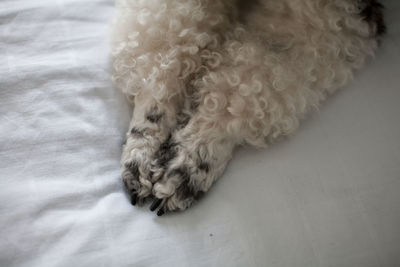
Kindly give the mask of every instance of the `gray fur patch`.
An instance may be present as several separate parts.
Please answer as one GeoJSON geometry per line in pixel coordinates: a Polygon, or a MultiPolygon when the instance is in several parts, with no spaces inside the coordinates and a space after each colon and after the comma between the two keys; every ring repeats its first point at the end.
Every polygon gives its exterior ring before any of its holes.
{"type": "Polygon", "coordinates": [[[133,127],[130,132],[131,134],[138,137],[142,137],[143,135],[143,130],[141,130],[137,128],[133,127]]]}
{"type": "Polygon", "coordinates": [[[185,114],[180,114],[180,116],[178,116],[177,127],[177,129],[181,129],[185,127],[189,122],[191,118],[189,115],[185,114]]]}
{"type": "Polygon", "coordinates": [[[156,159],[157,163],[160,167],[165,169],[166,168],[169,161],[173,159],[176,155],[176,149],[177,143],[173,142],[171,133],[166,141],[161,144],[159,150],[155,153],[154,158],[156,159]]]}
{"type": "Polygon", "coordinates": [[[135,192],[139,190],[140,186],[140,184],[138,180],[139,176],[139,172],[138,165],[136,162],[131,162],[133,163],[125,164],[125,169],[122,174],[122,179],[127,190],[135,192]]]}
{"type": "Polygon", "coordinates": [[[133,177],[137,179],[139,176],[139,170],[138,163],[134,161],[130,163],[125,165],[126,168],[132,173],[133,177]]]}
{"type": "Polygon", "coordinates": [[[164,115],[163,113],[158,113],[152,112],[148,114],[147,113],[146,119],[152,123],[157,123],[161,120],[164,115]]]}

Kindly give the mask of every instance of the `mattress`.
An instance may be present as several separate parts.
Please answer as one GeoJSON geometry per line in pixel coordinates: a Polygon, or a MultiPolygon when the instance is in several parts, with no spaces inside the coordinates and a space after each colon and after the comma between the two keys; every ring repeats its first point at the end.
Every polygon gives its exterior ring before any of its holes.
{"type": "Polygon", "coordinates": [[[0,266],[61,266],[277,266],[352,266],[400,266],[400,71],[400,3],[395,0],[385,0],[388,31],[375,58],[356,74],[355,81],[325,102],[321,109],[304,120],[297,134],[279,142],[262,151],[244,147],[238,148],[224,175],[204,198],[187,211],[156,217],[147,207],[131,207],[120,178],[119,156],[132,111],[123,95],[111,83],[108,38],[115,5],[111,0],[2,0],[0,4],[0,200],[0,266]]]}

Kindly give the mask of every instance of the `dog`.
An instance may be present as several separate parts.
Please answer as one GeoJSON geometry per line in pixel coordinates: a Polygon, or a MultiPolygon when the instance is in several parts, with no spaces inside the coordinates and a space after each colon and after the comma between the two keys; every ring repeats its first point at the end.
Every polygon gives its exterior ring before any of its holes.
{"type": "Polygon", "coordinates": [[[235,147],[244,144],[263,148],[280,137],[290,135],[298,128],[300,120],[306,113],[315,108],[331,94],[348,83],[353,77],[354,70],[361,68],[369,56],[373,56],[385,31],[382,5],[374,0],[127,0],[117,0],[111,44],[114,83],[127,97],[133,106],[133,113],[121,158],[123,182],[131,197],[132,205],[142,204],[147,197],[154,196],[154,201],[149,208],[160,216],[166,212],[186,209],[213,185],[216,179],[222,175],[235,147]]]}

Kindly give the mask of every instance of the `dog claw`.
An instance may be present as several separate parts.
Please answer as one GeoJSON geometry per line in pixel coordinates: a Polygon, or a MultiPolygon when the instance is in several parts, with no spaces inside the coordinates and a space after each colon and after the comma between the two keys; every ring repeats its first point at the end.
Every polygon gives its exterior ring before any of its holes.
{"type": "Polygon", "coordinates": [[[133,193],[131,196],[131,203],[134,207],[136,205],[137,201],[137,193],[133,193]]]}
{"type": "Polygon", "coordinates": [[[157,212],[157,216],[162,216],[165,212],[163,208],[159,209],[157,212]]]}
{"type": "Polygon", "coordinates": [[[163,199],[155,199],[151,205],[150,208],[151,211],[153,211],[161,204],[162,200],[163,199]]]}

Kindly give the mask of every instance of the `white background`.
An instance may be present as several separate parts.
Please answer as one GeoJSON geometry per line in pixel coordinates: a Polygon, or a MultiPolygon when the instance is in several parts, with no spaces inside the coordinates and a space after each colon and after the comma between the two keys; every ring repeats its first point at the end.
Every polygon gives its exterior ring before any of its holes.
{"type": "Polygon", "coordinates": [[[386,0],[388,32],[375,59],[356,75],[355,81],[324,103],[319,112],[308,117],[297,134],[272,146],[265,151],[243,148],[238,149],[225,174],[199,203],[186,212],[166,215],[159,218],[145,208],[132,207],[123,190],[119,175],[119,159],[130,116],[130,109],[123,96],[113,89],[110,79],[108,48],[109,23],[113,15],[113,0],[0,0],[0,266],[96,266],[289,266],[304,266],[395,267],[400,265],[400,1],[386,0]]]}

